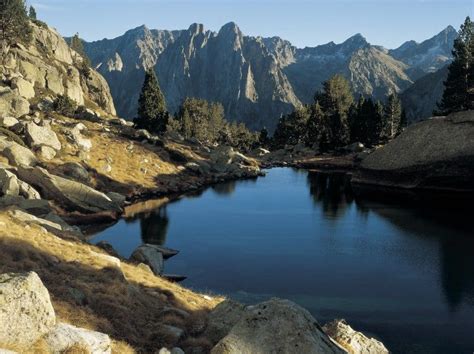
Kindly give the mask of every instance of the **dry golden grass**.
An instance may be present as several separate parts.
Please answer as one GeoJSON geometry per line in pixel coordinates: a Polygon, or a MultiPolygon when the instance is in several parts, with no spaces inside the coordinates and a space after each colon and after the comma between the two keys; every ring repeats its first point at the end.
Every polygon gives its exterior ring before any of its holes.
{"type": "MultiPolygon", "coordinates": [[[[96,254],[104,252],[96,247],[79,241],[62,239],[35,225],[26,226],[11,218],[6,210],[0,212],[0,222],[2,226],[0,233],[0,273],[11,272],[36,271],[49,291],[58,319],[64,322],[109,334],[114,341],[114,352],[119,353],[138,351],[143,352],[152,352],[165,346],[170,347],[183,344],[191,348],[193,343],[207,342],[202,336],[208,311],[216,306],[223,298],[206,299],[203,295],[197,294],[178,285],[167,281],[135,266],[122,261],[121,270],[114,267],[107,261],[96,254]],[[173,325],[185,330],[186,336],[181,343],[165,334],[162,325],[173,325]],[[189,312],[191,316],[187,319],[174,316],[160,314],[164,306],[172,306],[189,312]]],[[[36,351],[41,352],[41,343],[36,351]]]]}

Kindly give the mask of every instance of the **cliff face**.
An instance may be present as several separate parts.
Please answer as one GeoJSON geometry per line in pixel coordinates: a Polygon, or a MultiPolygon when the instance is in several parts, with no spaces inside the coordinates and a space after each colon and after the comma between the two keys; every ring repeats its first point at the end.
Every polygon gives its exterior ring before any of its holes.
{"type": "MultiPolygon", "coordinates": [[[[100,74],[93,70],[86,74],[81,71],[82,58],[70,48],[63,38],[53,29],[46,26],[42,27],[32,24],[33,32],[33,39],[27,48],[22,45],[18,44],[11,48],[4,62],[0,67],[0,71],[3,83],[2,89],[5,93],[10,90],[17,90],[18,94],[17,100],[22,103],[23,108],[16,109],[14,103],[10,110],[11,115],[20,115],[28,113],[29,109],[28,101],[38,101],[46,96],[52,99],[58,95],[67,95],[81,105],[91,106],[91,108],[97,108],[110,115],[116,115],[115,108],[108,84],[100,74]],[[14,114],[16,110],[22,114],[14,114]]],[[[4,105],[8,106],[8,102],[3,101],[4,105]]]]}
{"type": "Polygon", "coordinates": [[[337,73],[342,73],[351,81],[355,94],[372,95],[378,99],[383,99],[389,94],[395,92],[399,93],[411,86],[416,79],[440,68],[451,60],[450,51],[457,32],[450,26],[433,38],[419,44],[413,41],[406,43],[399,48],[391,50],[369,44],[362,35],[358,34],[339,44],[331,43],[310,48],[299,49],[279,37],[265,38],[244,36],[235,23],[228,23],[217,33],[206,31],[202,25],[194,24],[184,31],[158,31],[140,27],[129,31],[120,37],[86,44],[86,50],[93,62],[110,84],[120,115],[130,119],[136,115],[137,101],[146,67],[155,67],[162,88],[165,94],[170,112],[175,112],[186,97],[197,97],[222,103],[229,119],[243,121],[253,128],[266,127],[273,130],[281,114],[287,113],[303,103],[311,102],[315,91],[321,88],[321,83],[337,73]]]}

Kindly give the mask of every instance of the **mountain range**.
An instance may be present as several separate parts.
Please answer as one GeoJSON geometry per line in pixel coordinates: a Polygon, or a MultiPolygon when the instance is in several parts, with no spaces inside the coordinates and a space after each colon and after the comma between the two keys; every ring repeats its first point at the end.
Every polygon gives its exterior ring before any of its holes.
{"type": "MultiPolygon", "coordinates": [[[[430,105],[434,105],[431,93],[439,95],[439,80],[426,80],[425,75],[432,75],[452,61],[451,49],[458,32],[450,25],[435,36],[421,43],[407,41],[398,48],[389,50],[381,46],[371,44],[359,33],[339,44],[332,42],[314,47],[298,48],[280,37],[269,38],[245,36],[236,24],[231,22],[225,25],[217,32],[206,30],[202,24],[193,24],[186,30],[171,31],[163,30],[151,30],[143,26],[128,31],[120,37],[85,43],[85,49],[93,64],[109,83],[119,115],[131,119],[136,115],[138,97],[143,80],[145,68],[154,67],[170,111],[175,113],[185,97],[196,97],[222,103],[228,119],[242,121],[252,128],[257,129],[266,126],[270,131],[274,129],[280,116],[291,111],[302,104],[311,102],[315,92],[321,88],[321,83],[337,73],[342,73],[351,83],[355,94],[383,99],[392,92],[402,93],[421,80],[435,85],[428,87],[418,84],[424,90],[423,115],[430,114],[430,105]]],[[[408,112],[411,119],[420,118],[420,110],[415,107],[408,112]]],[[[411,97],[406,93],[403,101],[412,102],[411,97]]],[[[419,96],[419,89],[412,91],[419,96]]]]}

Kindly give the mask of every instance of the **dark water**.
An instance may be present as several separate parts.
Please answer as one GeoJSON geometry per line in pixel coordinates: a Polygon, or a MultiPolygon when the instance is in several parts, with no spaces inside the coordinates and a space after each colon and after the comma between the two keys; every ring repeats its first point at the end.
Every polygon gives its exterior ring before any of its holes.
{"type": "Polygon", "coordinates": [[[142,242],[161,244],[181,250],[180,255],[166,262],[166,272],[189,275],[184,285],[195,289],[223,294],[251,304],[274,296],[288,298],[307,308],[322,323],[334,318],[345,318],[354,327],[381,339],[393,353],[474,353],[474,212],[472,208],[433,207],[429,205],[383,204],[354,199],[344,176],[313,173],[288,169],[272,169],[265,178],[222,185],[208,190],[201,195],[183,199],[133,221],[123,221],[97,236],[93,241],[107,240],[124,256],[128,256],[142,242]]]}

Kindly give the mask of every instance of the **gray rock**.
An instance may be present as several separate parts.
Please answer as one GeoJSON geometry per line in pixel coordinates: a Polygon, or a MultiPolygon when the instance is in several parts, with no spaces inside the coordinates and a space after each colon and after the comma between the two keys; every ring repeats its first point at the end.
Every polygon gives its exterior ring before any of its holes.
{"type": "Polygon", "coordinates": [[[16,118],[12,117],[2,117],[4,118],[0,118],[0,126],[7,128],[11,128],[12,127],[19,123],[19,122],[16,118]]]}
{"type": "Polygon", "coordinates": [[[119,193],[113,192],[109,192],[105,194],[111,199],[111,200],[119,205],[123,205],[125,202],[127,198],[123,195],[119,193]]]}
{"type": "Polygon", "coordinates": [[[329,353],[346,353],[332,342],[309,312],[297,305],[287,300],[273,299],[268,301],[248,308],[241,320],[233,327],[228,335],[221,340],[212,350],[211,354],[250,353],[254,354],[275,353],[316,353],[320,354],[329,353]]]}
{"type": "Polygon", "coordinates": [[[111,353],[111,341],[108,335],[102,333],[80,328],[64,323],[60,323],[44,338],[49,348],[49,351],[54,354],[59,354],[63,353],[73,346],[78,346],[85,349],[88,352],[92,354],[107,354],[111,353]]]}
{"type": "Polygon", "coordinates": [[[389,352],[385,346],[379,341],[373,338],[369,338],[362,333],[354,330],[343,320],[335,320],[324,325],[323,329],[327,335],[328,335],[342,347],[350,353],[357,354],[388,354],[389,352]]]}
{"type": "Polygon", "coordinates": [[[68,162],[58,167],[56,171],[61,175],[67,178],[80,182],[84,183],[88,183],[90,179],[89,173],[85,167],[79,163],[75,162],[68,162]]]}
{"type": "Polygon", "coordinates": [[[80,123],[77,123],[73,128],[68,131],[68,135],[71,141],[79,148],[83,151],[85,152],[89,152],[92,148],[92,141],[89,139],[85,138],[82,134],[82,132],[88,131],[84,124],[80,123]]]}
{"type": "Polygon", "coordinates": [[[0,169],[0,179],[1,191],[4,196],[19,196],[20,190],[20,189],[17,177],[12,173],[6,170],[2,169],[0,169]]]}
{"type": "Polygon", "coordinates": [[[34,153],[26,147],[22,146],[15,142],[9,141],[2,137],[0,137],[0,153],[8,159],[10,164],[14,166],[19,166],[23,165],[28,166],[35,166],[38,161],[34,153]]]}
{"type": "Polygon", "coordinates": [[[17,89],[20,96],[21,96],[27,99],[31,99],[31,98],[35,97],[35,91],[32,83],[20,77],[19,77],[12,80],[12,88],[17,89]]]}
{"type": "Polygon", "coordinates": [[[18,118],[24,115],[29,113],[30,109],[30,105],[28,101],[23,97],[22,97],[16,92],[7,87],[0,87],[0,115],[4,117],[11,117],[18,118]]]}
{"type": "Polygon", "coordinates": [[[54,200],[66,207],[76,211],[87,212],[114,211],[121,211],[120,207],[104,194],[96,190],[81,183],[51,174],[44,169],[39,167],[35,168],[23,167],[18,167],[18,174],[19,178],[32,185],[38,187],[43,197],[54,200]]]}
{"type": "Polygon", "coordinates": [[[10,273],[0,275],[0,347],[11,347],[27,349],[33,345],[40,338],[54,328],[56,321],[55,313],[47,290],[36,273],[30,272],[18,274],[10,273]]]}
{"type": "Polygon", "coordinates": [[[155,248],[148,245],[142,245],[135,250],[131,256],[131,260],[148,265],[152,270],[155,275],[162,275],[164,268],[164,261],[162,253],[155,248]]]}
{"type": "Polygon", "coordinates": [[[375,150],[362,161],[360,170],[353,175],[352,182],[355,187],[393,187],[416,190],[418,189],[474,191],[474,138],[474,110],[444,117],[435,118],[411,125],[399,136],[383,147],[375,150]]]}
{"type": "Polygon", "coordinates": [[[211,340],[212,343],[215,344],[225,337],[238,322],[242,319],[245,314],[246,310],[245,306],[232,300],[225,300],[219,304],[216,308],[211,311],[208,318],[208,323],[204,335],[211,340]]]}
{"type": "Polygon", "coordinates": [[[36,153],[43,159],[46,160],[50,160],[54,159],[57,153],[55,149],[49,146],[43,145],[40,146],[40,147],[36,149],[36,153]]]}
{"type": "Polygon", "coordinates": [[[25,136],[28,143],[30,147],[39,147],[43,145],[51,147],[58,151],[61,150],[61,144],[55,132],[48,126],[40,126],[32,122],[28,122],[25,126],[25,136]]]}

